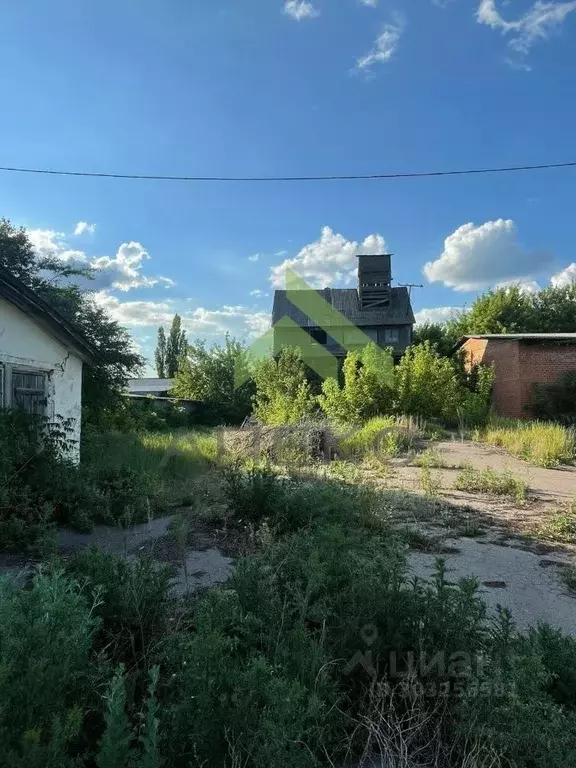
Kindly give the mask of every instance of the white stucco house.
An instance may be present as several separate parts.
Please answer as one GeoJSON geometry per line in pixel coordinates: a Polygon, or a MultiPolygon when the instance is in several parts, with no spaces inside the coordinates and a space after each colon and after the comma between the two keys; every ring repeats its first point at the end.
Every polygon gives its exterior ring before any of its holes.
{"type": "Polygon", "coordinates": [[[6,408],[19,407],[28,412],[40,414],[52,419],[57,416],[71,420],[73,446],[70,451],[70,458],[79,461],[82,390],[82,366],[94,359],[94,350],[81,334],[43,300],[5,268],[0,265],[0,406],[6,408]]]}

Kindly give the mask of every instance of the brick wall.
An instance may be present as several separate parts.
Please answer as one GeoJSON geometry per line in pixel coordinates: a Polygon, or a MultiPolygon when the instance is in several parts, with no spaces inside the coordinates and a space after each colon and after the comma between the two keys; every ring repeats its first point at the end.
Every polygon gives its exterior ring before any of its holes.
{"type": "Polygon", "coordinates": [[[495,374],[492,401],[493,408],[499,415],[516,418],[525,418],[530,415],[526,408],[530,400],[532,383],[553,383],[562,372],[576,370],[576,345],[564,345],[547,342],[524,343],[511,339],[470,339],[464,343],[463,348],[470,366],[481,362],[487,364],[495,363],[495,374]]]}
{"type": "Polygon", "coordinates": [[[526,405],[530,402],[531,394],[531,387],[532,383],[547,384],[554,383],[562,373],[569,371],[576,371],[576,345],[568,344],[542,343],[535,344],[521,344],[520,349],[521,377],[521,402],[526,405]]]}

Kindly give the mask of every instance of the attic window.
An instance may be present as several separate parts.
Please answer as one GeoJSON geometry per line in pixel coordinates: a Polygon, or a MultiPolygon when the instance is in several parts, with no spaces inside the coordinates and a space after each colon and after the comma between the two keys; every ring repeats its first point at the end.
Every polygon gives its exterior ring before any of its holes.
{"type": "Polygon", "coordinates": [[[399,343],[400,339],[399,330],[396,328],[385,328],[384,331],[384,340],[383,338],[384,343],[392,344],[399,343]]]}

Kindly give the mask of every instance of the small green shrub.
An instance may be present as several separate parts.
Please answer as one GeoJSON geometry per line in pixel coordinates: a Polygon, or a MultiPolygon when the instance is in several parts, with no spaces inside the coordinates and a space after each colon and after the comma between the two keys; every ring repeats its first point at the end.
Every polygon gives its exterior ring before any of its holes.
{"type": "Polygon", "coordinates": [[[322,392],[318,399],[321,408],[331,421],[342,424],[361,424],[366,420],[392,410],[393,374],[393,359],[390,351],[379,348],[375,343],[370,343],[361,351],[349,351],[343,363],[343,382],[342,387],[335,378],[329,378],[323,383],[322,392]]]}
{"type": "Polygon", "coordinates": [[[66,523],[86,529],[90,527],[90,516],[99,505],[98,493],[86,484],[79,468],[68,460],[70,423],[59,419],[50,422],[40,417],[27,415],[19,410],[0,410],[0,550],[28,548],[36,552],[44,550],[55,524],[66,523]]]}
{"type": "Polygon", "coordinates": [[[429,465],[423,465],[420,470],[420,485],[425,494],[433,497],[438,496],[442,487],[442,478],[440,473],[432,471],[429,465]]]}
{"type": "Polygon", "coordinates": [[[245,469],[238,462],[222,469],[222,473],[224,481],[224,491],[234,516],[240,521],[248,523],[257,524],[276,515],[283,504],[284,498],[284,481],[280,479],[268,464],[253,464],[245,469]]]}
{"type": "Polygon", "coordinates": [[[294,424],[312,415],[317,408],[307,376],[305,366],[298,348],[284,347],[277,357],[263,360],[254,367],[253,376],[256,387],[256,393],[254,397],[254,415],[262,424],[273,425],[294,424]]]}
{"type": "Polygon", "coordinates": [[[95,466],[88,469],[87,474],[102,500],[102,508],[93,516],[109,524],[125,526],[145,521],[150,510],[149,501],[149,480],[147,476],[127,466],[114,467],[106,466],[95,466]]]}
{"type": "Polygon", "coordinates": [[[439,469],[448,467],[442,455],[439,451],[429,448],[416,456],[414,460],[414,465],[420,467],[437,468],[439,469]]]}
{"type": "Polygon", "coordinates": [[[66,753],[67,745],[78,736],[82,723],[83,712],[93,698],[93,686],[97,685],[100,675],[90,656],[94,633],[98,630],[99,623],[94,613],[99,597],[87,598],[76,582],[66,579],[60,570],[50,575],[36,574],[31,589],[25,590],[12,584],[6,576],[0,579],[0,725],[3,764],[11,766],[73,765],[66,753]]]}
{"type": "Polygon", "coordinates": [[[160,565],[152,559],[138,559],[132,562],[101,552],[96,547],[73,556],[66,564],[66,575],[85,585],[85,591],[94,601],[93,613],[99,620],[99,628],[95,639],[97,648],[104,649],[114,662],[146,667],[155,644],[159,642],[167,629],[169,602],[169,589],[172,572],[169,567],[160,565]]]}
{"type": "Polygon", "coordinates": [[[500,496],[506,496],[513,499],[518,503],[523,503],[526,497],[527,486],[521,479],[508,472],[498,472],[489,468],[483,469],[477,469],[468,463],[458,474],[455,484],[456,489],[471,493],[482,493],[500,496]]]}
{"type": "Polygon", "coordinates": [[[576,568],[573,566],[567,566],[562,569],[560,573],[562,581],[566,586],[570,592],[576,595],[576,568]]]}
{"type": "Polygon", "coordinates": [[[569,544],[576,543],[576,503],[574,502],[566,505],[564,509],[558,511],[552,514],[535,528],[535,535],[542,538],[569,544]]]}
{"type": "Polygon", "coordinates": [[[483,683],[469,688],[462,700],[458,713],[461,728],[470,738],[482,734],[489,735],[491,744],[506,758],[508,764],[521,768],[563,768],[574,763],[574,744],[573,735],[576,731],[576,713],[573,706],[574,686],[573,668],[575,647],[574,640],[546,626],[541,626],[524,636],[516,634],[509,613],[501,611],[499,621],[495,626],[485,650],[484,668],[485,674],[483,683]],[[482,694],[482,684],[488,693],[482,694]]]}

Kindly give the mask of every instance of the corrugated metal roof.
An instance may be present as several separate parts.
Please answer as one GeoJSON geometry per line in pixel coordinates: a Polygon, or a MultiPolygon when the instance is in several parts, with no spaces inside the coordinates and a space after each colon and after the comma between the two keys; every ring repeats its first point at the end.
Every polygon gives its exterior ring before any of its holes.
{"type": "Polygon", "coordinates": [[[472,339],[500,340],[535,341],[564,341],[576,343],[576,333],[513,333],[509,334],[473,334],[462,336],[454,346],[452,351],[455,351],[462,347],[465,342],[472,339]]]}
{"type": "MultiPolygon", "coordinates": [[[[302,293],[316,294],[323,298],[328,304],[341,313],[357,327],[399,325],[414,324],[414,317],[408,292],[405,287],[391,288],[390,304],[386,307],[361,310],[356,289],[333,289],[329,288],[302,293]]],[[[301,327],[318,326],[326,328],[336,325],[328,309],[324,319],[319,311],[320,316],[310,320],[308,316],[288,299],[286,290],[276,290],[274,295],[273,314],[272,320],[273,326],[286,315],[301,327]]]]}
{"type": "Polygon", "coordinates": [[[148,378],[140,378],[138,379],[132,379],[128,380],[127,384],[129,392],[136,394],[141,393],[164,392],[169,390],[172,388],[174,380],[172,379],[148,378]]]}
{"type": "Polygon", "coordinates": [[[537,339],[565,339],[567,340],[576,339],[576,332],[572,333],[522,333],[500,334],[475,334],[465,335],[463,339],[537,339]]]}

